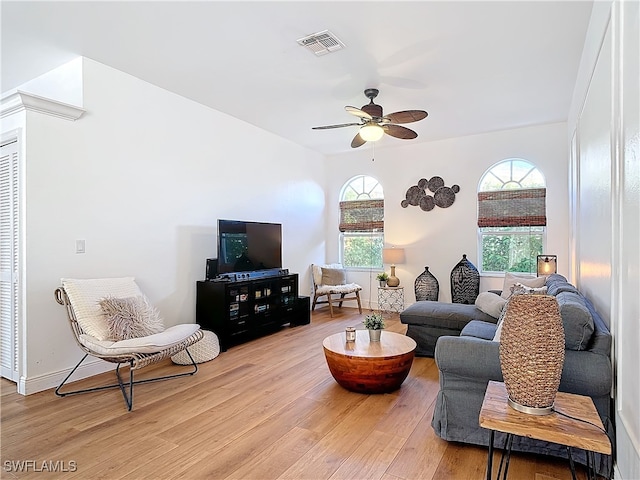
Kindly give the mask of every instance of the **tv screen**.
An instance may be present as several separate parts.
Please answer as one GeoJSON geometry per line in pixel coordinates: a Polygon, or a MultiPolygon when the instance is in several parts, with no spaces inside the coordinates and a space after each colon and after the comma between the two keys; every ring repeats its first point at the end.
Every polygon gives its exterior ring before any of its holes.
{"type": "Polygon", "coordinates": [[[218,273],[224,273],[250,271],[277,268],[282,268],[281,251],[281,224],[274,223],[252,222],[232,220],[218,220],[218,273]]]}

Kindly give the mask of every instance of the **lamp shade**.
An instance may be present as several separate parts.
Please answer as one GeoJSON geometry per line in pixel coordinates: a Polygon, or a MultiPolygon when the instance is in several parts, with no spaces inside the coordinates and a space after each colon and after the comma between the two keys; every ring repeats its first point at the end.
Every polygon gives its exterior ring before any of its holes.
{"type": "Polygon", "coordinates": [[[405,252],[403,248],[383,248],[383,263],[388,264],[400,264],[405,263],[405,252]]]}
{"type": "Polygon", "coordinates": [[[367,124],[360,128],[359,134],[362,139],[366,141],[377,141],[381,139],[384,133],[383,128],[376,124],[371,123],[367,124]]]}
{"type": "Polygon", "coordinates": [[[395,264],[405,263],[405,254],[404,249],[400,248],[383,248],[383,263],[391,264],[391,272],[386,284],[390,287],[398,287],[401,281],[396,277],[395,272],[395,264]]]}
{"type": "Polygon", "coordinates": [[[544,276],[553,274],[557,272],[557,255],[537,255],[537,276],[544,276]]]}

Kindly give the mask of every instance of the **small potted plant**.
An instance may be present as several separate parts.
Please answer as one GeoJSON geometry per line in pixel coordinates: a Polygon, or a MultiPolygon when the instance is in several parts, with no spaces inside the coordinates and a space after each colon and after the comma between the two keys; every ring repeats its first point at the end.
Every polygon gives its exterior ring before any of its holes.
{"type": "Polygon", "coordinates": [[[380,313],[375,312],[365,316],[363,323],[365,327],[369,333],[370,341],[380,341],[381,330],[385,328],[385,323],[383,318],[380,313]]]}
{"type": "Polygon", "coordinates": [[[382,273],[378,273],[376,278],[379,282],[380,287],[385,287],[386,285],[386,283],[389,277],[387,273],[385,272],[380,272],[382,273]]]}

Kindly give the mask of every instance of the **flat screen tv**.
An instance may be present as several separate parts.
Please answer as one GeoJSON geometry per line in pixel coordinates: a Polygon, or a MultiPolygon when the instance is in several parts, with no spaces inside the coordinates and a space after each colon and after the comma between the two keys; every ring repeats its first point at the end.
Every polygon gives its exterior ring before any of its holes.
{"type": "Polygon", "coordinates": [[[281,224],[275,223],[254,222],[219,219],[218,224],[218,273],[224,273],[250,271],[278,268],[282,268],[281,242],[282,242],[281,224]]]}

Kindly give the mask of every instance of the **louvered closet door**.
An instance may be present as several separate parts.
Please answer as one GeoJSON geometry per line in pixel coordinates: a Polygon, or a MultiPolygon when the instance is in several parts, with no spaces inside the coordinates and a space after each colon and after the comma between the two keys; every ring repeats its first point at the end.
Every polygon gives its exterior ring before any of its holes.
{"type": "Polygon", "coordinates": [[[18,245],[19,223],[19,153],[17,137],[3,142],[0,146],[0,292],[1,376],[18,382],[18,340],[17,336],[18,328],[18,266],[19,250],[18,245]]]}

